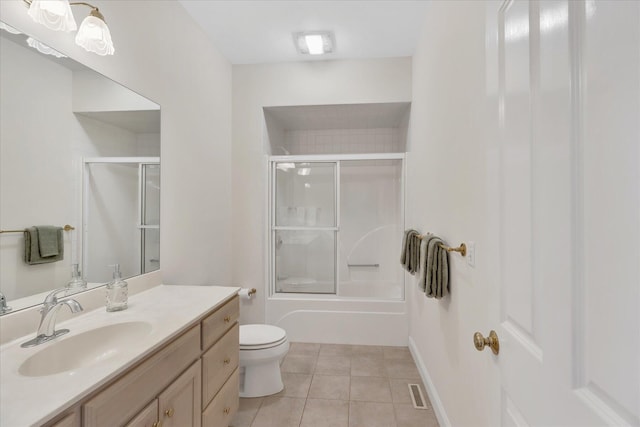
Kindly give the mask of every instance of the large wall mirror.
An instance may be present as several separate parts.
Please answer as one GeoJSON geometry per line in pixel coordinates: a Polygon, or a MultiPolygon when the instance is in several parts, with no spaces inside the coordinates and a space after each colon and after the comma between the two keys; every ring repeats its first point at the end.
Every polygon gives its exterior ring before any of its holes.
{"type": "Polygon", "coordinates": [[[0,235],[0,288],[13,312],[42,302],[50,290],[69,286],[69,293],[86,289],[71,278],[75,264],[88,288],[105,284],[112,279],[113,264],[119,264],[124,278],[157,270],[160,266],[159,238],[160,162],[160,106],[35,40],[0,22],[0,235]],[[24,235],[25,228],[43,238],[35,244],[24,235]],[[65,227],[71,226],[60,232],[39,226],[65,227]],[[42,263],[31,263],[39,254],[42,250],[42,263]],[[49,255],[53,237],[54,241],[54,255],[49,255]]]}

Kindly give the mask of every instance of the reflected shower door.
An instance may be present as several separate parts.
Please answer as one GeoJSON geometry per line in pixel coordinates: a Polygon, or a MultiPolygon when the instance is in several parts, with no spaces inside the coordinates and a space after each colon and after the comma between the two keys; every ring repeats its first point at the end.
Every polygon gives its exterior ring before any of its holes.
{"type": "Polygon", "coordinates": [[[156,270],[160,267],[159,239],[160,193],[160,167],[158,158],[132,158],[93,158],[84,160],[83,221],[83,255],[82,270],[87,281],[101,283],[112,280],[112,264],[119,264],[123,278],[130,277],[156,270]]]}
{"type": "Polygon", "coordinates": [[[153,271],[158,270],[160,266],[160,227],[159,223],[160,217],[160,164],[141,164],[141,202],[140,207],[141,211],[140,215],[141,221],[140,225],[141,235],[141,273],[147,273],[153,271]]]}
{"type": "Polygon", "coordinates": [[[140,241],[138,227],[138,163],[87,163],[85,169],[85,189],[83,217],[83,274],[88,282],[104,283],[112,280],[113,264],[119,264],[123,278],[140,274],[140,241]]]}

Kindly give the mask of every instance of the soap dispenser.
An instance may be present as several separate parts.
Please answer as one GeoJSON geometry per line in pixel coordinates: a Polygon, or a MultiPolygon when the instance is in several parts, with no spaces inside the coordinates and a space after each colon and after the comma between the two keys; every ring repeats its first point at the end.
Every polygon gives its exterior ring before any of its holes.
{"type": "Polygon", "coordinates": [[[128,285],[126,281],[122,280],[120,270],[119,264],[115,264],[110,266],[114,268],[113,277],[113,281],[106,285],[106,311],[111,312],[124,310],[127,308],[128,300],[128,285]]]}
{"type": "Polygon", "coordinates": [[[80,271],[79,270],[79,264],[75,263],[72,266],[71,280],[67,283],[66,287],[71,291],[76,291],[83,290],[87,288],[87,282],[83,279],[80,271]]]}

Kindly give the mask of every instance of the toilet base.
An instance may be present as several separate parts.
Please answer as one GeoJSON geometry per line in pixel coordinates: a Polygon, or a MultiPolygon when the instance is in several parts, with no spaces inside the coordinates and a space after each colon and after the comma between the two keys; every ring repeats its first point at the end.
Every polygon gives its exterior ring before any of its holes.
{"type": "Polygon", "coordinates": [[[275,394],[283,390],[284,386],[282,381],[279,362],[279,359],[262,364],[242,367],[240,369],[240,397],[245,398],[261,397],[275,394]]]}

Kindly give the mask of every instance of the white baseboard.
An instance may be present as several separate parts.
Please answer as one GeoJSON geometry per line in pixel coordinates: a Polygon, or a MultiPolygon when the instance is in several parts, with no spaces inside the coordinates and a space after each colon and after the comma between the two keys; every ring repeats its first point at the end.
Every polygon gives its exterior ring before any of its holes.
{"type": "Polygon", "coordinates": [[[424,384],[430,401],[437,419],[441,427],[452,427],[438,393],[425,366],[416,346],[415,342],[411,336],[409,336],[409,348],[424,384]]]}

